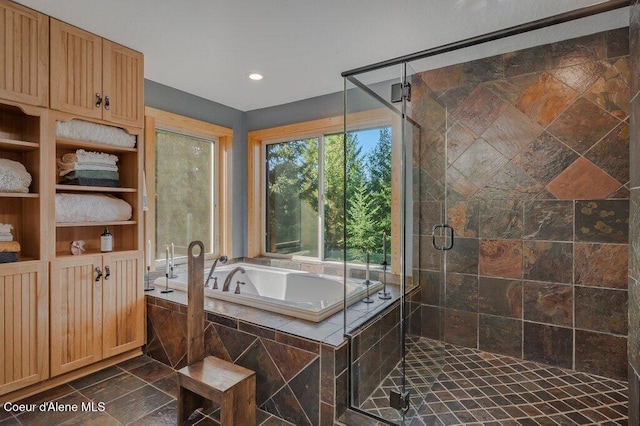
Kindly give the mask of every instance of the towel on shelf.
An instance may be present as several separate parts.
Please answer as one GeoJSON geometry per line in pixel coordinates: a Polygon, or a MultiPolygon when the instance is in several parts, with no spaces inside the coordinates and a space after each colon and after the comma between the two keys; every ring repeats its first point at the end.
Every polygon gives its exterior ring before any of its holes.
{"type": "Polygon", "coordinates": [[[118,158],[116,155],[100,152],[87,151],[83,149],[79,149],[74,153],[68,153],[63,155],[61,159],[62,163],[95,163],[107,165],[114,165],[118,162],[118,158]]]}
{"type": "Polygon", "coordinates": [[[18,253],[14,252],[0,252],[0,264],[3,263],[10,263],[17,262],[18,260],[18,253]]]}
{"type": "Polygon", "coordinates": [[[4,224],[0,223],[0,234],[4,234],[8,233],[10,234],[13,228],[14,227],[10,224],[4,224]]]}
{"type": "MultiPolygon", "coordinates": [[[[68,153],[63,155],[57,162],[59,175],[65,177],[75,171],[99,171],[118,172],[118,167],[116,164],[119,160],[117,156],[111,154],[99,152],[86,151],[82,149],[78,149],[75,153],[68,153]]],[[[74,184],[86,186],[106,186],[115,187],[120,186],[119,183],[101,181],[101,179],[112,179],[111,176],[105,178],[101,177],[84,175],[86,176],[76,176],[69,178],[69,182],[63,182],[66,184],[74,184]]]]}
{"type": "Polygon", "coordinates": [[[13,241],[13,237],[12,235],[8,235],[0,234],[0,242],[9,242],[13,241]]]}
{"type": "Polygon", "coordinates": [[[61,193],[55,195],[55,207],[56,223],[63,223],[101,222],[120,221],[126,221],[130,219],[132,215],[132,207],[125,201],[112,196],[99,194],[81,194],[61,193]]]}
{"type": "Polygon", "coordinates": [[[112,171],[116,172],[119,170],[117,166],[108,165],[100,164],[94,164],[86,163],[82,164],[78,163],[64,163],[58,162],[58,170],[61,177],[75,170],[89,170],[112,171]]]}
{"type": "Polygon", "coordinates": [[[0,158],[0,192],[21,193],[28,193],[32,178],[24,166],[20,163],[12,160],[0,158]]]}
{"type": "Polygon", "coordinates": [[[120,187],[119,176],[118,171],[92,170],[73,170],[63,176],[59,183],[67,185],[93,186],[108,187],[120,187]]]}
{"type": "Polygon", "coordinates": [[[0,242],[0,252],[20,252],[21,248],[19,242],[15,241],[10,241],[12,242],[0,242]]]}
{"type": "Polygon", "coordinates": [[[132,148],[136,146],[136,136],[129,134],[122,129],[106,125],[98,124],[77,119],[73,119],[67,122],[56,121],[56,137],[60,138],[64,138],[102,143],[110,145],[132,148]]]}

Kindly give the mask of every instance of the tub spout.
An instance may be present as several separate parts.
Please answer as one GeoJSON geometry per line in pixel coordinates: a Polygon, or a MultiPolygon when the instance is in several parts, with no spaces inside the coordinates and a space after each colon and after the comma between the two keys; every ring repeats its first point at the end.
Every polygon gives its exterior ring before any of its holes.
{"type": "Polygon", "coordinates": [[[220,257],[215,259],[204,285],[205,288],[209,288],[209,282],[216,267],[218,262],[223,263],[221,264],[226,264],[227,260],[228,260],[227,256],[222,256],[220,257]]]}
{"type": "Polygon", "coordinates": [[[222,291],[225,292],[229,291],[229,288],[232,278],[235,274],[237,272],[245,273],[245,269],[239,266],[235,268],[226,276],[223,286],[222,291]]]}

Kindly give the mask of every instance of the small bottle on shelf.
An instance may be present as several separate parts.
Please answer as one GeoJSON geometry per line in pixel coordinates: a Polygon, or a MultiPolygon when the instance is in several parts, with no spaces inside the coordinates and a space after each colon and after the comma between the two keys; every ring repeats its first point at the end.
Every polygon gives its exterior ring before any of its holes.
{"type": "Polygon", "coordinates": [[[101,235],[101,252],[111,252],[113,249],[113,237],[111,233],[109,232],[108,227],[105,227],[104,231],[101,235]]]}

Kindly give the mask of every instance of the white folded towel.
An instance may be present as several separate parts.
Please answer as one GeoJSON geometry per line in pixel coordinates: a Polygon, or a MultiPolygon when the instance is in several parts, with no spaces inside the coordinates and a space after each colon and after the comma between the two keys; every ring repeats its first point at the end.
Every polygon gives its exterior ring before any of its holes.
{"type": "Polygon", "coordinates": [[[81,194],[61,193],[55,195],[55,214],[57,223],[107,222],[112,221],[126,221],[130,219],[132,215],[132,207],[126,201],[110,196],[99,194],[81,194]]]}
{"type": "Polygon", "coordinates": [[[12,160],[0,158],[0,192],[27,193],[32,180],[31,176],[27,171],[25,167],[20,163],[12,160]]]}
{"type": "Polygon", "coordinates": [[[111,165],[115,166],[118,161],[118,156],[110,154],[101,152],[86,151],[83,149],[79,149],[74,153],[67,153],[62,156],[62,163],[87,163],[98,164],[111,165]]]}
{"type": "Polygon", "coordinates": [[[116,127],[93,123],[77,119],[73,119],[67,122],[56,121],[56,137],[80,140],[84,140],[118,146],[133,148],[136,144],[136,136],[129,134],[122,129],[116,127]]]}
{"type": "Polygon", "coordinates": [[[59,175],[63,176],[73,171],[80,170],[92,170],[109,171],[113,171],[118,172],[118,166],[112,165],[107,165],[99,163],[63,163],[58,160],[58,165],[59,175]]]}
{"type": "Polygon", "coordinates": [[[10,224],[6,224],[0,223],[0,234],[4,234],[8,233],[10,234],[13,228],[14,227],[10,224]]]}
{"type": "Polygon", "coordinates": [[[9,242],[13,241],[13,236],[11,235],[5,236],[7,235],[0,235],[0,242],[9,242]]]}

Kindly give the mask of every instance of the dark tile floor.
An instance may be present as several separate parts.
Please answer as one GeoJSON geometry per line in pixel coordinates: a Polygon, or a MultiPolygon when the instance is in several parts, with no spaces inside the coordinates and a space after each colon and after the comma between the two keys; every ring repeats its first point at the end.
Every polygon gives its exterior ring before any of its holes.
{"type": "MultiPolygon", "coordinates": [[[[407,360],[407,380],[412,388],[412,406],[405,419],[406,425],[454,425],[463,424],[486,425],[627,425],[627,383],[504,356],[454,346],[422,338],[411,340],[407,360]]],[[[176,378],[174,370],[148,357],[141,356],[25,399],[18,403],[39,404],[43,402],[56,402],[62,404],[105,403],[105,411],[67,412],[62,411],[9,413],[0,406],[0,426],[15,425],[121,425],[126,424],[159,426],[176,424],[176,378]]],[[[361,408],[386,419],[400,423],[398,411],[388,408],[388,390],[401,384],[399,371],[393,371],[361,408]]],[[[217,411],[193,416],[189,424],[204,426],[219,424],[217,411]]],[[[261,410],[257,410],[258,425],[266,426],[291,425],[281,419],[261,410]]],[[[342,420],[346,425],[372,425],[381,423],[351,415],[342,420]]]]}
{"type": "MultiPolygon", "coordinates": [[[[176,424],[176,397],[177,393],[176,374],[173,369],[146,356],[141,356],[69,383],[68,383],[17,402],[21,404],[36,404],[35,411],[9,413],[0,405],[0,426],[17,425],[37,426],[70,425],[97,425],[101,426],[120,425],[142,425],[159,426],[176,424]],[[40,412],[37,406],[45,401],[63,404],[78,404],[79,408],[77,412],[52,411],[40,412]],[[81,403],[94,402],[95,411],[81,411],[81,403]],[[104,402],[104,411],[100,411],[98,404],[104,402]]],[[[219,415],[216,411],[192,416],[189,424],[201,426],[218,425],[219,415]]],[[[257,424],[265,426],[291,425],[264,411],[257,409],[257,424]]]]}
{"type": "MultiPolygon", "coordinates": [[[[422,338],[412,338],[408,347],[406,371],[412,405],[405,418],[405,424],[413,426],[422,425],[453,425],[464,424],[487,425],[627,425],[627,383],[615,380],[461,347],[422,338]]],[[[389,375],[360,408],[386,419],[400,423],[399,412],[388,407],[389,389],[398,389],[401,382],[401,371],[397,369],[389,375]]]]}

